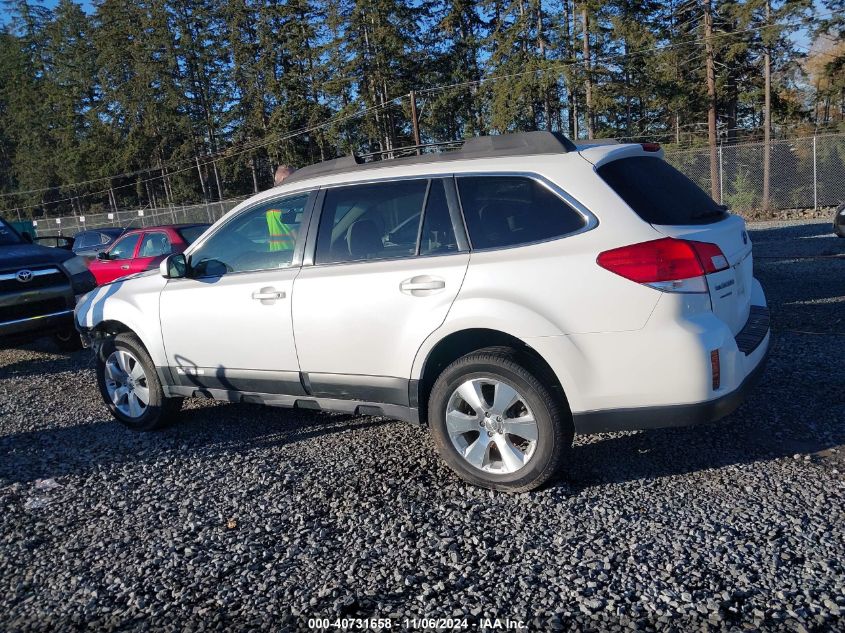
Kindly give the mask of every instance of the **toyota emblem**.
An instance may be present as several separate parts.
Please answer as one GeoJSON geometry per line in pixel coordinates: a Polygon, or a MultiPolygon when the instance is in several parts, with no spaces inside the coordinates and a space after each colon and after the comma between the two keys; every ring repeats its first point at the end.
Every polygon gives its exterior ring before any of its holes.
{"type": "Polygon", "coordinates": [[[26,283],[31,281],[33,276],[32,271],[24,269],[26,270],[21,270],[17,272],[16,277],[17,280],[22,283],[26,283]]]}

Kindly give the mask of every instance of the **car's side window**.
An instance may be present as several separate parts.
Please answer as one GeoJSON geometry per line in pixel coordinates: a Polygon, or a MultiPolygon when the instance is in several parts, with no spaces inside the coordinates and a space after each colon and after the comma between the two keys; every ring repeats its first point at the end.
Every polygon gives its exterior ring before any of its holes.
{"type": "Polygon", "coordinates": [[[134,256],[135,248],[142,234],[134,234],[125,237],[117,242],[109,252],[109,259],[114,260],[119,260],[130,259],[134,256]]]}
{"type": "Polygon", "coordinates": [[[586,222],[583,217],[549,189],[535,179],[522,176],[462,176],[457,178],[460,200],[471,244],[474,249],[505,247],[550,239],[574,232],[584,227],[586,222]]]}
{"type": "Polygon", "coordinates": [[[230,273],[285,268],[292,263],[295,244],[300,232],[302,220],[308,197],[308,192],[288,197],[264,202],[234,218],[207,239],[191,256],[192,275],[196,277],[218,276],[230,273]]]}
{"type": "Polygon", "coordinates": [[[139,250],[139,257],[156,257],[166,255],[171,252],[171,244],[167,234],[160,232],[153,232],[145,234],[139,250]]]}
{"type": "Polygon", "coordinates": [[[410,179],[406,180],[330,188],[326,191],[317,238],[315,262],[319,264],[410,257],[416,254],[422,208],[428,186],[428,179],[410,179]]]}

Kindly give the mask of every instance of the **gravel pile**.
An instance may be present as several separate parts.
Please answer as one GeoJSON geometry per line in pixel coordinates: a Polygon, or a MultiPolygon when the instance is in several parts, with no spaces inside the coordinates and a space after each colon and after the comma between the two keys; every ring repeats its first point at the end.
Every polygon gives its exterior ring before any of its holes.
{"type": "Polygon", "coordinates": [[[541,492],[512,496],[466,487],[441,463],[425,430],[389,420],[190,401],[180,425],[156,434],[132,434],[110,419],[97,392],[89,352],[60,356],[46,343],[0,354],[0,629],[18,631],[79,628],[170,631],[242,629],[307,630],[309,617],[392,617],[395,629],[413,617],[465,617],[470,630],[495,630],[481,618],[521,620],[529,630],[845,630],[845,279],[845,259],[815,257],[845,253],[845,241],[831,237],[826,223],[753,225],[757,268],[772,303],[776,336],[770,362],[760,386],[735,414],[708,426],[579,438],[566,476],[541,492]]]}

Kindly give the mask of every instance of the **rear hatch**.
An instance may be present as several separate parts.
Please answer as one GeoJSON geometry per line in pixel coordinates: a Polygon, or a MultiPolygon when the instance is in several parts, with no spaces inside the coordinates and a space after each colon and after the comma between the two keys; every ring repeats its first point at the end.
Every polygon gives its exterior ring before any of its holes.
{"type": "Polygon", "coordinates": [[[740,332],[748,319],[750,310],[750,292],[753,275],[752,247],[743,218],[729,214],[725,208],[715,202],[693,182],[657,155],[642,152],[635,156],[626,151],[622,158],[599,163],[597,173],[628,205],[640,218],[649,223],[658,231],[667,237],[717,244],[727,260],[727,269],[707,275],[707,283],[714,313],[729,326],[734,335],[740,332]]]}

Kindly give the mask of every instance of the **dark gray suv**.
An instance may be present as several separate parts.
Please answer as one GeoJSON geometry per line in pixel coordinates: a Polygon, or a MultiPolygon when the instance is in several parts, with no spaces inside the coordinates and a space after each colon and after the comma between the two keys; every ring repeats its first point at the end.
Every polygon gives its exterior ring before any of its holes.
{"type": "Polygon", "coordinates": [[[73,310],[78,296],[94,288],[96,284],[93,276],[88,270],[84,260],[68,250],[33,244],[29,236],[22,236],[0,218],[0,348],[49,335],[53,336],[61,349],[66,351],[81,348],[81,341],[73,325],[73,310]]]}

